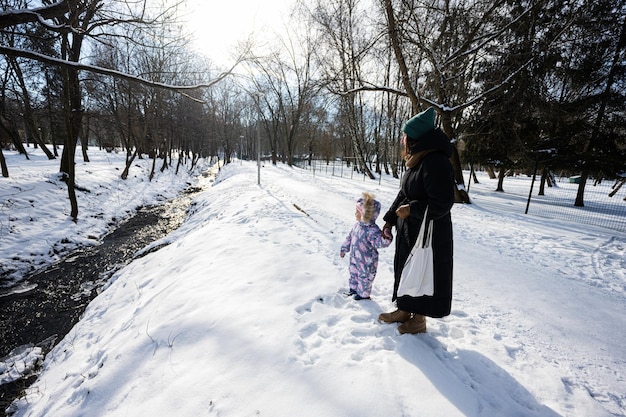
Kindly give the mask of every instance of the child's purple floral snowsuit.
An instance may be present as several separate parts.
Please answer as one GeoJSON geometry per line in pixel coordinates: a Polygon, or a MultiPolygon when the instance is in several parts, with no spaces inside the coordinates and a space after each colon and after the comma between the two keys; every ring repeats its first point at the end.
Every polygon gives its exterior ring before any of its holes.
{"type": "Polygon", "coordinates": [[[350,275],[349,284],[350,290],[357,293],[361,298],[369,298],[371,291],[373,282],[377,272],[379,255],[377,248],[383,248],[387,247],[391,244],[392,240],[383,236],[380,228],[375,222],[380,212],[380,202],[374,201],[375,209],[373,217],[368,224],[360,221],[355,224],[341,247],[341,253],[344,254],[350,251],[350,258],[349,271],[350,275]]]}

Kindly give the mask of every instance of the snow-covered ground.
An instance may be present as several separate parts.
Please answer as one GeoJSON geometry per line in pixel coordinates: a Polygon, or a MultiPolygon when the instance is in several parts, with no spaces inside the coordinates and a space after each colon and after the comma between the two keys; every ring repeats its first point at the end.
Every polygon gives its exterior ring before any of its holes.
{"type": "MultiPolygon", "coordinates": [[[[354,222],[354,203],[364,190],[374,193],[386,209],[395,196],[399,181],[388,176],[379,181],[331,177],[284,166],[263,166],[259,187],[255,162],[235,162],[216,172],[216,179],[196,178],[207,190],[197,195],[184,225],[155,245],[170,244],[134,261],[114,275],[103,291],[89,306],[82,319],[46,358],[43,370],[27,396],[12,405],[16,416],[286,416],[486,416],[626,416],[626,235],[603,229],[493,210],[507,195],[492,192],[496,184],[484,177],[470,188],[474,204],[453,207],[455,242],[455,285],[452,315],[442,319],[428,319],[428,334],[400,336],[395,326],[377,322],[378,313],[391,310],[393,248],[383,249],[371,301],[357,301],[343,296],[348,277],[348,258],[339,258],[339,247],[354,222]]],[[[99,159],[83,169],[103,175],[78,174],[83,186],[100,190],[101,207],[131,197],[99,159]]],[[[3,214],[17,233],[29,223],[26,214],[6,208],[6,197],[20,178],[14,167],[15,179],[0,179],[3,214]]],[[[45,188],[31,186],[18,195],[28,195],[37,218],[59,198],[45,188]]],[[[3,261],[14,254],[5,248],[12,238],[3,219],[0,252],[3,261]]],[[[29,225],[42,234],[58,226],[53,219],[45,226],[29,225]]],[[[100,225],[73,235],[99,234],[104,226],[100,225]]],[[[63,216],[55,221],[73,227],[63,216]]]]}
{"type": "Polygon", "coordinates": [[[7,284],[12,284],[25,274],[46,266],[58,260],[69,251],[96,244],[101,237],[142,206],[155,204],[171,198],[194,182],[197,176],[207,166],[205,160],[191,172],[181,167],[176,175],[175,166],[160,172],[162,160],[157,160],[155,176],[151,182],[149,176],[152,165],[152,159],[134,159],[127,180],[120,179],[125,165],[125,155],[122,151],[109,153],[93,148],[87,151],[91,162],[84,163],[79,151],[76,156],[77,197],[79,210],[77,222],[73,222],[69,214],[71,209],[66,185],[61,179],[59,172],[60,159],[48,160],[42,150],[28,147],[30,161],[15,152],[4,151],[10,177],[0,179],[0,273],[9,275],[4,281],[0,280],[0,297],[7,284]]]}

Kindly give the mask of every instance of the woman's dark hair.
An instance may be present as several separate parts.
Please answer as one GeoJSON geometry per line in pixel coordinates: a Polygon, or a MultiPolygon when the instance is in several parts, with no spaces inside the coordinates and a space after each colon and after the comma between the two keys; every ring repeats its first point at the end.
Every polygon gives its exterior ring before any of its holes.
{"type": "Polygon", "coordinates": [[[417,142],[418,141],[405,134],[406,136],[405,144],[404,148],[401,153],[402,158],[403,158],[411,154],[410,148],[414,146],[417,142]]]}

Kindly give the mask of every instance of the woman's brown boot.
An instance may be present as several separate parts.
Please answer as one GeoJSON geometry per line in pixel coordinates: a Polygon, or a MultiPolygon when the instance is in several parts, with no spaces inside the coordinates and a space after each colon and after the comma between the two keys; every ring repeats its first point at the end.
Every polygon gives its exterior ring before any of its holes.
{"type": "Polygon", "coordinates": [[[411,318],[411,314],[408,312],[400,310],[395,311],[390,313],[381,313],[379,316],[379,320],[386,323],[393,323],[398,322],[405,323],[411,318]]]}
{"type": "Polygon", "coordinates": [[[399,326],[398,330],[400,334],[404,334],[408,333],[409,334],[426,333],[426,319],[424,315],[414,314],[412,318],[399,326]]]}

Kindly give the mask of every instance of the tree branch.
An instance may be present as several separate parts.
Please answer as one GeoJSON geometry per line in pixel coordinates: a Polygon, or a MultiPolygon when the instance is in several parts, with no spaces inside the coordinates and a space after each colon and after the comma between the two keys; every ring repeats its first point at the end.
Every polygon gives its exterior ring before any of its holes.
{"type": "Polygon", "coordinates": [[[186,86],[172,85],[148,80],[115,70],[92,65],[88,65],[52,57],[42,54],[12,47],[0,46],[0,54],[19,57],[33,60],[56,66],[63,66],[117,78],[133,82],[152,87],[175,91],[199,103],[204,103],[204,101],[188,95],[184,92],[197,90],[211,87],[231,74],[234,69],[239,63],[238,60],[228,71],[220,73],[217,78],[208,83],[204,83],[186,86]]]}
{"type": "Polygon", "coordinates": [[[401,96],[408,97],[407,92],[392,87],[384,86],[360,86],[355,88],[344,91],[337,92],[337,94],[342,95],[348,95],[364,91],[379,91],[386,92],[401,96]]]}
{"type": "Polygon", "coordinates": [[[32,22],[37,22],[42,20],[40,19],[50,19],[62,16],[70,10],[66,0],[62,0],[60,1],[46,6],[30,9],[11,9],[3,11],[0,11],[0,29],[15,25],[32,22]]]}

